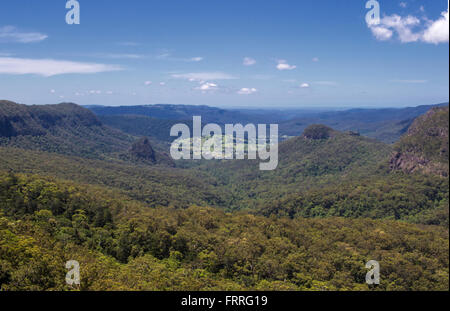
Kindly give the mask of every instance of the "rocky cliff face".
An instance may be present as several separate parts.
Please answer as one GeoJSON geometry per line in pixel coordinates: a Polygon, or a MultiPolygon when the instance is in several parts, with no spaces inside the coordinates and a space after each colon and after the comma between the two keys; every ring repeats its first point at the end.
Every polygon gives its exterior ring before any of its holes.
{"type": "Polygon", "coordinates": [[[154,151],[148,139],[149,138],[144,137],[135,142],[132,146],[130,151],[131,157],[135,160],[141,160],[153,162],[153,163],[156,162],[156,156],[154,151]]]}
{"type": "Polygon", "coordinates": [[[434,108],[414,121],[408,131],[395,146],[395,152],[392,156],[390,162],[390,168],[393,170],[402,170],[408,173],[420,171],[424,173],[435,174],[447,177],[449,173],[449,106],[441,108],[434,108]]]}

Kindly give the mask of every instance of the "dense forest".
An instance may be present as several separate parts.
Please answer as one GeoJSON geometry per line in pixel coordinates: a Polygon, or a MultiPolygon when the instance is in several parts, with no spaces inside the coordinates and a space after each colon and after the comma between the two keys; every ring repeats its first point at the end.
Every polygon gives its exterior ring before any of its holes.
{"type": "MultiPolygon", "coordinates": [[[[162,130],[180,118],[189,118],[189,107],[139,107],[144,116],[126,111],[114,114],[106,108],[91,107],[92,111],[72,104],[45,106],[28,106],[2,101],[0,107],[0,289],[5,290],[449,290],[448,125],[449,107],[436,107],[417,119],[410,121],[412,110],[406,110],[403,121],[398,114],[392,120],[411,124],[400,140],[391,145],[350,130],[338,131],[328,125],[314,124],[306,126],[302,134],[279,143],[279,168],[270,172],[258,171],[258,162],[249,160],[223,161],[172,161],[168,155],[168,139],[162,130]],[[377,259],[382,267],[382,283],[376,287],[365,284],[365,262],[377,259]],[[69,287],[65,282],[65,261],[74,259],[81,263],[81,286],[69,287]]],[[[241,112],[211,109],[210,120],[242,117],[244,122],[248,115],[241,112]]],[[[268,116],[257,115],[262,120],[268,116]]]]}
{"type": "Polygon", "coordinates": [[[342,218],[306,219],[269,218],[242,213],[226,213],[216,209],[195,206],[185,209],[161,208],[150,209],[142,204],[99,187],[86,187],[66,182],[44,179],[34,176],[3,174],[0,179],[0,205],[2,212],[0,219],[0,281],[4,290],[60,290],[69,289],[64,282],[64,262],[75,258],[83,268],[80,290],[324,290],[368,290],[369,286],[365,283],[365,262],[374,258],[383,263],[383,283],[375,290],[448,290],[448,233],[438,227],[422,227],[391,221],[355,220],[342,218]]]}

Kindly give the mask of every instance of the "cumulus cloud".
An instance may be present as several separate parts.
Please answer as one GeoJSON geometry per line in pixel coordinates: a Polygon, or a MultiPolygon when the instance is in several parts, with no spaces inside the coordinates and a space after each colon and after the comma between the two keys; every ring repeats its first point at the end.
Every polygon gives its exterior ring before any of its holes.
{"type": "Polygon", "coordinates": [[[248,57],[245,57],[243,61],[243,65],[246,66],[251,66],[256,64],[256,60],[252,58],[248,57]]]}
{"type": "Polygon", "coordinates": [[[194,88],[197,90],[199,90],[203,92],[204,93],[208,91],[214,91],[218,89],[218,85],[215,83],[209,82],[205,82],[200,85],[201,86],[194,88]]]}
{"type": "Polygon", "coordinates": [[[5,26],[0,28],[0,42],[8,42],[27,43],[41,42],[49,37],[45,34],[37,32],[23,32],[19,30],[13,26],[5,26]]]}
{"type": "Polygon", "coordinates": [[[205,81],[210,80],[208,81],[223,80],[228,80],[237,79],[237,77],[221,72],[200,72],[196,73],[174,74],[172,74],[172,78],[189,80],[190,81],[205,81]]]}
{"type": "Polygon", "coordinates": [[[449,42],[449,11],[441,13],[442,17],[435,21],[430,23],[428,27],[425,31],[423,35],[423,40],[428,43],[432,43],[437,44],[442,43],[449,42]]]}
{"type": "Polygon", "coordinates": [[[376,38],[377,39],[381,41],[389,40],[393,35],[393,31],[387,28],[380,26],[373,26],[370,28],[373,34],[376,38]]]}
{"type": "Polygon", "coordinates": [[[255,88],[241,88],[237,93],[241,95],[249,95],[253,94],[257,92],[257,89],[255,88]]]}
{"type": "Polygon", "coordinates": [[[293,70],[297,68],[295,65],[289,65],[286,60],[278,60],[278,62],[277,69],[281,71],[286,70],[293,70]]]}
{"type": "Polygon", "coordinates": [[[420,33],[415,33],[414,28],[419,25],[420,25],[420,21],[417,17],[411,16],[402,17],[395,14],[391,16],[387,16],[382,19],[382,24],[389,29],[394,29],[396,32],[400,41],[403,43],[414,42],[418,41],[420,38],[420,33]]]}
{"type": "Polygon", "coordinates": [[[396,14],[386,16],[381,19],[379,24],[371,23],[368,26],[377,40],[384,41],[393,38],[395,34],[399,41],[403,43],[416,42],[421,42],[437,44],[449,42],[449,15],[448,10],[441,13],[441,17],[435,21],[429,20],[425,18],[420,19],[414,16],[410,15],[403,17],[396,14]]]}
{"type": "Polygon", "coordinates": [[[147,86],[151,85],[152,83],[152,81],[146,81],[143,83],[147,86]]]}
{"type": "Polygon", "coordinates": [[[302,83],[300,86],[300,88],[308,88],[311,86],[307,83],[302,83]]]}
{"type": "Polygon", "coordinates": [[[0,57],[0,74],[14,74],[18,75],[25,74],[33,74],[47,77],[64,74],[89,74],[122,70],[121,66],[111,65],[68,61],[48,59],[30,59],[18,58],[0,57]]]}

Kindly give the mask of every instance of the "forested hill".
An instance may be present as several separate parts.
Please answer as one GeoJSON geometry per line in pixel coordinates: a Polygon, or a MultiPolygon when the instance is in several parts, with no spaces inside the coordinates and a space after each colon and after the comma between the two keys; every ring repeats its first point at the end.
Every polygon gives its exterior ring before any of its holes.
{"type": "Polygon", "coordinates": [[[18,104],[8,101],[0,101],[0,146],[7,146],[25,149],[39,150],[67,155],[73,155],[88,158],[113,158],[138,161],[143,160],[149,164],[162,163],[172,164],[167,156],[155,150],[150,145],[148,149],[149,155],[140,157],[133,153],[133,148],[138,142],[138,137],[134,137],[119,130],[104,125],[90,110],[71,103],[65,103],[54,105],[32,106],[18,104]]]}
{"type": "Polygon", "coordinates": [[[271,171],[259,171],[259,160],[211,161],[206,161],[198,166],[198,169],[204,171],[218,179],[223,191],[233,193],[235,200],[231,204],[233,208],[239,209],[246,208],[254,209],[258,205],[263,205],[290,194],[304,192],[324,185],[335,184],[340,184],[345,181],[359,179],[377,174],[378,166],[390,156],[392,150],[389,145],[351,132],[343,133],[321,125],[313,125],[306,129],[302,136],[289,139],[279,144],[279,157],[277,170],[271,171]]]}
{"type": "Polygon", "coordinates": [[[94,186],[87,187],[69,182],[24,175],[6,174],[0,172],[0,289],[5,290],[74,290],[65,283],[65,261],[77,260],[83,268],[80,290],[276,290],[448,290],[448,232],[439,227],[414,225],[391,221],[335,218],[321,219],[278,219],[239,213],[226,213],[216,209],[194,206],[187,209],[160,208],[152,209],[110,190],[94,186]],[[377,287],[368,286],[365,281],[365,262],[377,259],[383,268],[383,282],[377,287]]]}
{"type": "Polygon", "coordinates": [[[100,116],[137,115],[166,120],[192,120],[192,116],[202,116],[202,122],[223,124],[230,123],[232,124],[241,122],[244,123],[259,123],[266,122],[273,118],[268,115],[242,112],[234,110],[229,110],[206,106],[178,105],[162,105],[124,106],[117,107],[95,106],[86,106],[96,114],[100,116]]]}
{"type": "Polygon", "coordinates": [[[98,117],[102,123],[111,127],[119,129],[123,132],[138,136],[147,136],[166,143],[172,142],[176,137],[170,136],[170,130],[173,125],[180,123],[188,125],[192,131],[192,118],[189,120],[171,120],[154,118],[143,115],[98,115],[98,117]]]}
{"type": "Polygon", "coordinates": [[[399,108],[359,109],[353,109],[341,111],[333,111],[323,112],[307,115],[301,115],[289,120],[285,121],[280,124],[280,132],[289,136],[297,136],[301,134],[305,128],[312,124],[323,124],[341,131],[351,131],[358,132],[362,135],[373,138],[390,144],[395,142],[404,134],[405,134],[412,123],[418,116],[422,115],[434,107],[440,107],[449,104],[428,105],[424,105],[415,107],[399,108]]]}
{"type": "Polygon", "coordinates": [[[433,108],[424,115],[416,119],[407,132],[395,146],[396,151],[391,160],[391,165],[392,169],[410,172],[420,171],[422,172],[436,174],[443,176],[448,176],[449,170],[449,107],[433,108]]]}
{"type": "Polygon", "coordinates": [[[223,109],[205,106],[173,105],[156,105],[112,107],[100,106],[85,106],[95,113],[103,123],[133,135],[149,136],[166,141],[171,140],[168,134],[172,125],[180,122],[190,125],[192,121],[192,116],[202,116],[202,122],[221,124],[274,123],[279,124],[280,137],[300,136],[307,127],[313,124],[324,124],[340,131],[352,131],[357,132],[364,136],[370,137],[390,144],[395,142],[404,134],[415,119],[434,107],[444,106],[443,104],[402,108],[358,109],[338,110],[298,109],[294,108],[276,109],[267,110],[263,109],[223,109]]]}
{"type": "Polygon", "coordinates": [[[61,127],[68,128],[101,126],[102,124],[95,115],[88,110],[71,103],[64,103],[57,105],[33,106],[20,105],[9,101],[0,101],[0,136],[5,137],[13,137],[22,135],[39,136],[45,135],[46,133],[54,128],[61,127]]]}
{"type": "MultiPolygon", "coordinates": [[[[388,164],[394,149],[391,145],[350,132],[341,132],[320,124],[309,126],[302,135],[279,143],[279,168],[274,171],[259,171],[259,160],[181,162],[176,168],[165,165],[148,165],[158,161],[156,150],[149,139],[131,136],[105,126],[89,111],[72,104],[49,106],[25,106],[1,101],[0,178],[0,290],[71,290],[66,286],[64,262],[76,259],[84,267],[80,290],[441,290],[448,290],[449,263],[448,214],[448,178],[416,171],[391,170],[388,164]],[[365,262],[376,259],[383,268],[383,282],[376,289],[365,284],[365,262]]],[[[434,110],[416,121],[398,147],[398,152],[415,152],[439,164],[448,157],[448,126],[446,137],[443,122],[448,121],[448,107],[446,118],[440,110],[434,110]],[[416,147],[402,149],[403,144],[416,147]]]]}
{"type": "Polygon", "coordinates": [[[86,157],[99,157],[103,154],[124,151],[134,142],[132,137],[117,130],[104,126],[92,112],[75,104],[67,103],[55,105],[34,106],[22,105],[10,102],[0,101],[0,144],[4,146],[11,146],[26,149],[33,149],[72,155],[78,155],[86,157]]]}
{"type": "MultiPolygon", "coordinates": [[[[265,215],[277,215],[295,217],[313,217],[336,216],[382,218],[400,219],[418,223],[449,225],[448,191],[448,166],[449,156],[448,152],[449,142],[448,129],[449,111],[448,107],[436,107],[416,119],[403,137],[393,148],[393,154],[390,159],[385,153],[385,158],[379,158],[378,167],[370,167],[368,162],[360,167],[366,170],[366,174],[359,172],[356,168],[351,169],[351,178],[340,178],[339,183],[320,183],[324,178],[319,179],[319,185],[308,191],[298,190],[279,199],[275,199],[263,204],[261,212],[265,215]]],[[[302,136],[293,140],[309,139],[322,141],[330,139],[336,132],[324,126],[319,125],[309,127],[302,136]]],[[[334,149],[327,149],[336,156],[329,157],[335,161],[340,158],[339,154],[348,148],[352,150],[356,147],[355,143],[342,141],[341,145],[334,149]]],[[[316,158],[317,163],[330,162],[325,153],[316,150],[313,154],[316,158]]],[[[331,168],[339,167],[339,162],[332,162],[331,168]]],[[[288,140],[285,145],[296,146],[288,140]]],[[[363,155],[360,159],[370,159],[363,155]]],[[[380,145],[378,152],[382,150],[380,145]]],[[[370,153],[375,154],[372,149],[370,153]]]]}

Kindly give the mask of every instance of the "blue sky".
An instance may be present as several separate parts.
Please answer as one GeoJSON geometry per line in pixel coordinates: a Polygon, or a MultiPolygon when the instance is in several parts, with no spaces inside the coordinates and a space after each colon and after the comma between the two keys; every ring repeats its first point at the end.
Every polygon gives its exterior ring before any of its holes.
{"type": "Polygon", "coordinates": [[[66,0],[2,0],[0,4],[0,98],[27,104],[52,104],[65,101],[86,105],[188,104],[227,107],[396,107],[447,102],[449,97],[448,1],[438,0],[429,1],[409,0],[380,0],[381,22],[377,25],[367,25],[365,16],[368,11],[365,0],[263,0],[192,1],[178,0],[165,1],[147,0],[80,0],[81,25],[69,25],[65,23],[66,0]]]}

